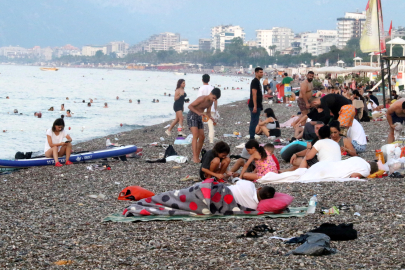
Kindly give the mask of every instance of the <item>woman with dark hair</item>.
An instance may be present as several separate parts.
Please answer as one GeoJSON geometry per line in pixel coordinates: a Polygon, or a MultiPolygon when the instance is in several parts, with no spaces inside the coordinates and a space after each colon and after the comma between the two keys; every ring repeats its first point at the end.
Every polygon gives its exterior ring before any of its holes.
{"type": "Polygon", "coordinates": [[[250,157],[244,166],[239,177],[246,180],[255,181],[270,172],[278,173],[277,165],[272,156],[274,154],[270,150],[271,145],[269,145],[269,149],[265,149],[264,147],[260,146],[256,140],[249,140],[245,145],[246,150],[250,155],[250,157]],[[246,173],[249,166],[254,160],[256,168],[255,168],[254,172],[250,173],[246,173]]]}
{"type": "Polygon", "coordinates": [[[345,152],[350,156],[357,156],[356,150],[355,150],[351,141],[352,140],[348,138],[340,135],[340,124],[337,120],[333,121],[329,124],[330,128],[331,139],[339,144],[341,151],[342,156],[345,152]]]}
{"type": "Polygon", "coordinates": [[[177,128],[179,136],[186,136],[183,132],[183,117],[185,97],[187,97],[187,95],[184,90],[185,86],[185,80],[183,79],[179,79],[177,83],[177,87],[175,91],[173,108],[176,114],[175,120],[171,123],[170,127],[164,132],[169,136],[171,136],[171,131],[178,122],[178,130],[177,128]]]}
{"type": "Polygon", "coordinates": [[[307,149],[309,150],[304,158],[301,163],[300,168],[308,168],[317,163],[323,161],[341,161],[341,154],[339,144],[334,141],[329,139],[331,134],[329,126],[323,126],[318,130],[319,139],[312,147],[307,149]]]}
{"type": "Polygon", "coordinates": [[[227,176],[223,174],[225,174],[230,163],[230,158],[226,156],[228,156],[230,152],[230,148],[228,144],[222,141],[220,141],[214,145],[213,149],[208,151],[204,154],[201,162],[200,173],[200,177],[203,181],[208,178],[214,177],[218,179],[223,179],[227,176]]]}
{"type": "Polygon", "coordinates": [[[256,127],[255,133],[259,135],[263,134],[267,136],[267,137],[272,136],[279,137],[281,136],[281,132],[279,123],[275,115],[273,110],[271,108],[267,108],[264,112],[266,119],[263,121],[259,121],[259,123],[256,127]]]}
{"type": "Polygon", "coordinates": [[[54,121],[52,128],[48,129],[46,133],[47,139],[45,143],[45,147],[44,152],[46,157],[50,158],[54,158],[56,167],[60,167],[63,165],[59,162],[58,157],[61,157],[66,154],[66,160],[65,165],[69,165],[74,164],[69,160],[72,149],[72,145],[71,143],[72,139],[68,133],[68,132],[64,130],[65,124],[63,119],[59,118],[54,121]],[[66,137],[66,138],[69,141],[63,142],[63,139],[66,137]]]}

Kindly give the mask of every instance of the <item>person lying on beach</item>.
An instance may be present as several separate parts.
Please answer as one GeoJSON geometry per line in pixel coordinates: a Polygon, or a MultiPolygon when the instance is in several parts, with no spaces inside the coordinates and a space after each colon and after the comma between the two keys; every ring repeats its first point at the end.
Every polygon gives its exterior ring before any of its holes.
{"type": "Polygon", "coordinates": [[[239,178],[248,180],[255,181],[270,172],[278,173],[277,165],[272,156],[275,147],[270,144],[265,148],[259,145],[259,143],[255,140],[250,140],[244,145],[249,154],[251,155],[249,159],[245,164],[239,177],[239,178]],[[256,168],[253,173],[246,173],[249,166],[254,160],[256,168]]]}
{"type": "Polygon", "coordinates": [[[193,156],[193,160],[196,164],[200,162],[199,155],[203,146],[205,138],[204,131],[204,127],[202,119],[202,114],[203,116],[205,110],[207,110],[207,116],[210,117],[215,123],[215,119],[211,115],[211,108],[214,101],[218,100],[221,96],[221,92],[219,88],[214,88],[209,95],[199,97],[193,102],[188,106],[189,110],[187,117],[187,123],[191,132],[193,136],[192,143],[193,156]]]}
{"type": "Polygon", "coordinates": [[[67,112],[66,117],[72,117],[72,115],[70,109],[68,109],[67,112]]]}
{"type": "Polygon", "coordinates": [[[68,132],[64,130],[65,124],[63,119],[59,118],[54,121],[52,128],[48,129],[46,133],[47,137],[45,144],[44,152],[46,157],[50,158],[54,158],[56,167],[60,167],[63,165],[59,162],[58,157],[61,157],[66,154],[66,160],[65,165],[69,165],[74,164],[69,160],[72,149],[72,145],[71,143],[72,139],[68,133],[68,132]],[[65,137],[69,141],[62,142],[65,137]]]}
{"type": "Polygon", "coordinates": [[[256,134],[261,135],[259,134],[263,134],[268,137],[272,136],[279,137],[281,136],[281,132],[279,123],[275,115],[273,110],[271,108],[267,108],[264,112],[265,117],[267,118],[263,121],[259,121],[259,123],[256,127],[256,134]]]}
{"type": "Polygon", "coordinates": [[[202,180],[209,178],[223,179],[227,177],[225,174],[230,163],[230,159],[228,156],[230,152],[230,148],[228,144],[222,141],[220,141],[214,145],[213,149],[206,152],[202,159],[201,165],[199,173],[202,180]]]}

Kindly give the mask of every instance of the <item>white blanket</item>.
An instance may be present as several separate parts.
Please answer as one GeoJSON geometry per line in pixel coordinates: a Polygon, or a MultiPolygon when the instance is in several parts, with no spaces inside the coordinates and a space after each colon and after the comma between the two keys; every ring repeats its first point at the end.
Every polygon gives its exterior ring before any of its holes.
{"type": "Polygon", "coordinates": [[[356,178],[349,178],[354,173],[359,173],[366,178],[370,173],[370,164],[360,157],[353,157],[345,160],[333,162],[326,161],[317,163],[308,169],[300,168],[294,171],[278,174],[270,172],[256,181],[263,184],[272,183],[298,182],[307,183],[316,182],[335,181],[339,182],[350,181],[366,181],[356,178]]]}

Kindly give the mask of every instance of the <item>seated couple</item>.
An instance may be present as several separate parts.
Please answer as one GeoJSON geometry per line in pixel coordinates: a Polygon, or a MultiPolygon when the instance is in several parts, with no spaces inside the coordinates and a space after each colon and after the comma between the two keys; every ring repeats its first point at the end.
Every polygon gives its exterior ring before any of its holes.
{"type": "Polygon", "coordinates": [[[240,167],[244,166],[239,177],[246,180],[255,181],[269,172],[273,172],[277,173],[279,169],[278,161],[274,154],[274,145],[270,144],[266,144],[263,148],[256,140],[250,140],[244,145],[248,154],[246,158],[248,158],[247,162],[242,158],[237,161],[231,170],[227,171],[227,169],[230,163],[230,158],[228,156],[230,152],[229,146],[224,142],[219,142],[214,146],[213,150],[208,151],[203,157],[200,172],[201,179],[204,179],[214,177],[218,179],[225,179],[231,176],[239,176],[235,173],[240,167]],[[253,169],[250,165],[254,163],[255,168],[253,169]]]}

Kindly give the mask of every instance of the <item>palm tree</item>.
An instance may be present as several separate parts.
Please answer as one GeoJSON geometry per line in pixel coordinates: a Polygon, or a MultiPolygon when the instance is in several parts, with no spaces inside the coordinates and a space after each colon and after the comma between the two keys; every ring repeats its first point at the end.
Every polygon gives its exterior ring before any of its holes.
{"type": "Polygon", "coordinates": [[[271,56],[275,55],[274,54],[274,52],[277,47],[276,45],[271,45],[273,46],[269,46],[271,56]]]}

